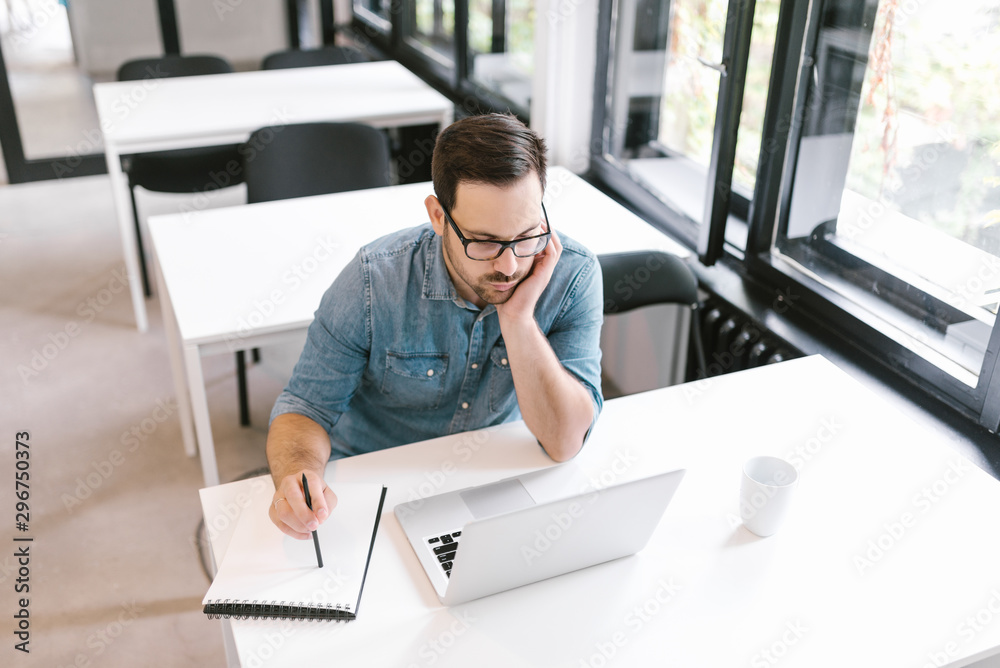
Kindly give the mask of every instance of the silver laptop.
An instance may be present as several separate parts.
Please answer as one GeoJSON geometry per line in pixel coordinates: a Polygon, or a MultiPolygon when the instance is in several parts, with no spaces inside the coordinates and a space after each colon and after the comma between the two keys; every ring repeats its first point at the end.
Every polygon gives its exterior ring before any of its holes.
{"type": "Polygon", "coordinates": [[[441,602],[450,606],[633,554],[645,547],[686,471],[681,469],[623,483],[603,486],[599,480],[590,481],[572,462],[477,487],[473,487],[397,505],[394,512],[441,602]]]}

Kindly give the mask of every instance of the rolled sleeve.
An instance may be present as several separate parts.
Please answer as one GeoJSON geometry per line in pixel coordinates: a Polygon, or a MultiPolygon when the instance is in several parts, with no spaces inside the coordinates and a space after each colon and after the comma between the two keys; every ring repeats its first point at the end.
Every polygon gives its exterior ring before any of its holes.
{"type": "Polygon", "coordinates": [[[294,369],[289,383],[277,399],[270,416],[271,422],[280,414],[295,413],[308,417],[322,426],[329,434],[348,407],[361,382],[370,355],[370,292],[367,288],[363,259],[360,252],[335,280],[325,294],[309,328],[304,349],[294,369]]]}
{"type": "Polygon", "coordinates": [[[600,266],[593,254],[587,256],[588,260],[578,273],[568,294],[562,310],[556,318],[547,337],[553,350],[565,369],[575,377],[590,393],[594,408],[593,420],[587,433],[588,437],[603,407],[603,396],[601,388],[601,359],[600,336],[603,323],[603,281],[600,266]]]}

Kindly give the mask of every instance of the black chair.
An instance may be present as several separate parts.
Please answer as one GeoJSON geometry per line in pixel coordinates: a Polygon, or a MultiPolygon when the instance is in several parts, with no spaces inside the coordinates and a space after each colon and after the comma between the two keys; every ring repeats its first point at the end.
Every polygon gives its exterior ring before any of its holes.
{"type": "Polygon", "coordinates": [[[358,123],[339,123],[316,122],[262,128],[252,133],[243,150],[245,161],[244,168],[248,202],[253,203],[356,190],[390,185],[389,146],[384,133],[370,126],[358,123]]]}
{"type": "Polygon", "coordinates": [[[679,257],[658,251],[637,251],[602,255],[598,257],[603,272],[604,300],[604,311],[606,315],[627,312],[640,307],[657,304],[676,304],[689,306],[692,310],[691,323],[698,368],[701,377],[706,377],[707,370],[700,326],[700,302],[697,280],[691,268],[679,257]]]}
{"type": "Polygon", "coordinates": [[[365,54],[356,48],[345,46],[330,46],[324,48],[308,50],[289,50],[272,53],[266,56],[262,62],[262,70],[285,69],[367,62],[371,61],[365,54]]]}
{"type": "MultiPolygon", "coordinates": [[[[123,156],[122,167],[127,176],[133,211],[145,295],[150,297],[151,291],[134,190],[138,185],[150,191],[170,193],[189,193],[242,183],[241,167],[232,167],[242,163],[237,144],[155,152],[123,156]]],[[[150,79],[229,73],[233,72],[232,66],[224,59],[214,56],[198,55],[194,56],[169,56],[128,61],[119,67],[116,78],[120,81],[136,81],[150,79]]]]}
{"type": "MultiPolygon", "coordinates": [[[[356,190],[390,185],[390,155],[388,141],[382,132],[370,126],[357,123],[330,123],[319,122],[277,126],[270,126],[256,130],[242,147],[248,203],[253,203],[356,190]]],[[[250,425],[244,352],[240,350],[237,354],[237,368],[241,425],[250,425]]]]}

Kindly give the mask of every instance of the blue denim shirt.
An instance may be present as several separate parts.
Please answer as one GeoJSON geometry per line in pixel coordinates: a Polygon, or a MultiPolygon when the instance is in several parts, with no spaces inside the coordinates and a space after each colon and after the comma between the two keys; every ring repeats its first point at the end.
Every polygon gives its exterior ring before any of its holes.
{"type": "MultiPolygon", "coordinates": [[[[495,305],[480,309],[458,295],[445,265],[441,239],[427,224],[390,234],[362,248],[326,292],[310,326],[305,347],[287,387],[277,399],[270,418],[289,412],[307,416],[329,431],[334,457],[353,455],[515,420],[521,418],[495,305]]],[[[599,336],[602,323],[603,288],[600,267],[593,253],[567,237],[560,236],[564,250],[534,313],[537,322],[563,366],[583,384],[593,397],[595,420],[602,407],[599,336]]]]}

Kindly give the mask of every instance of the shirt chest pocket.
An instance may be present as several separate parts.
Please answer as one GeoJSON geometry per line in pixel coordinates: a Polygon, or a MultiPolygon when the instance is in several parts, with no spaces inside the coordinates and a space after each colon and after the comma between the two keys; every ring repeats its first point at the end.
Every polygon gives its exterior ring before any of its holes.
{"type": "Polygon", "coordinates": [[[496,413],[507,410],[516,399],[512,376],[505,346],[499,345],[491,349],[490,356],[491,376],[489,384],[489,407],[491,412],[496,413]]]}
{"type": "Polygon", "coordinates": [[[401,352],[387,351],[385,368],[380,389],[384,396],[385,405],[391,407],[414,409],[435,409],[440,405],[445,386],[445,376],[448,364],[448,354],[429,352],[401,352]]]}

